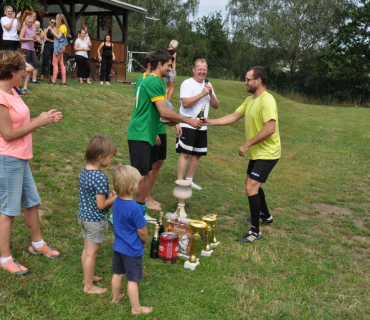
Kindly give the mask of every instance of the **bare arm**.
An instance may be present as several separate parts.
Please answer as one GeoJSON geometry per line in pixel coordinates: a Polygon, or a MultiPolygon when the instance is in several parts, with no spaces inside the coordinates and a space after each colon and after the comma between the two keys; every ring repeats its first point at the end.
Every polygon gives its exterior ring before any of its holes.
{"type": "Polygon", "coordinates": [[[97,50],[98,56],[99,61],[101,61],[101,52],[100,54],[101,50],[102,46],[103,48],[104,43],[101,43],[98,48],[97,50]]]}
{"type": "Polygon", "coordinates": [[[98,209],[102,210],[108,208],[110,208],[115,200],[116,200],[117,196],[115,191],[111,191],[107,199],[106,194],[96,194],[96,200],[98,209]]]}
{"type": "Polygon", "coordinates": [[[177,53],[175,52],[173,56],[174,59],[172,64],[172,68],[175,74],[176,72],[176,63],[177,53]]]}
{"type": "Polygon", "coordinates": [[[23,27],[20,32],[19,39],[22,41],[34,41],[34,39],[32,38],[24,38],[25,32],[25,28],[27,27],[23,27]]]}
{"type": "Polygon", "coordinates": [[[86,47],[80,47],[78,42],[77,44],[77,39],[74,45],[74,50],[77,51],[88,51],[86,47]]]}
{"type": "MultiPolygon", "coordinates": [[[[11,28],[15,18],[15,14],[13,12],[12,17],[9,22],[10,23],[5,24],[4,27],[8,32],[11,28]]],[[[18,23],[17,26],[18,28],[18,23]]]]}
{"type": "Polygon", "coordinates": [[[244,157],[246,152],[249,148],[250,147],[259,143],[265,140],[273,134],[275,133],[276,125],[276,121],[274,120],[270,120],[265,123],[264,126],[258,134],[246,142],[244,145],[239,148],[239,155],[244,157]]]}
{"type": "Polygon", "coordinates": [[[63,34],[60,30],[57,34],[50,25],[49,27],[48,27],[48,28],[54,36],[55,38],[60,39],[62,38],[63,34]]]}
{"type": "MultiPolygon", "coordinates": [[[[211,90],[209,94],[210,96],[210,104],[214,109],[218,109],[219,107],[219,101],[215,95],[213,93],[212,88],[211,86],[211,90]]],[[[208,86],[210,85],[205,85],[208,86]]]]}
{"type": "Polygon", "coordinates": [[[112,42],[112,56],[113,60],[115,60],[114,47],[112,42]]]}
{"type": "Polygon", "coordinates": [[[62,113],[55,109],[49,110],[51,111],[41,113],[37,118],[31,120],[31,122],[23,126],[17,128],[13,128],[13,127],[9,111],[4,105],[0,105],[0,133],[3,138],[7,141],[11,141],[16,139],[21,138],[31,133],[36,129],[46,125],[60,121],[62,117],[62,113]]]}
{"type": "Polygon", "coordinates": [[[148,240],[148,236],[147,227],[145,226],[139,229],[137,229],[138,233],[139,236],[143,244],[144,248],[146,248],[148,240]]]}
{"type": "Polygon", "coordinates": [[[165,100],[159,100],[161,101],[156,101],[155,104],[161,116],[162,117],[170,120],[176,123],[183,122],[181,123],[186,123],[197,129],[201,128],[203,124],[203,120],[193,119],[182,116],[171,110],[167,107],[165,100]]]}
{"type": "Polygon", "coordinates": [[[204,86],[203,90],[198,95],[191,97],[185,98],[185,97],[181,99],[182,103],[183,108],[187,108],[191,107],[202,98],[209,94],[211,90],[212,93],[212,88],[209,86],[204,86]]]}
{"type": "Polygon", "coordinates": [[[204,125],[211,126],[221,126],[230,124],[234,123],[243,117],[244,116],[236,112],[233,112],[233,113],[223,117],[215,119],[204,119],[204,125]]]}

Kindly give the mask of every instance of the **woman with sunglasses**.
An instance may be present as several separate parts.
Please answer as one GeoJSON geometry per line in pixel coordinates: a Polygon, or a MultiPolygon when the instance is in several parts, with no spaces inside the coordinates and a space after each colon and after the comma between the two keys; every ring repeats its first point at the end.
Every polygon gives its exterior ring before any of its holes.
{"type": "Polygon", "coordinates": [[[24,208],[24,218],[31,236],[31,244],[28,249],[31,254],[37,255],[41,254],[49,258],[56,258],[60,256],[59,252],[51,248],[43,239],[40,228],[39,213],[40,198],[29,165],[29,161],[33,156],[31,133],[36,129],[61,120],[63,114],[54,109],[42,113],[36,118],[30,120],[30,110],[13,88],[20,86],[26,67],[26,63],[23,57],[19,52],[11,51],[0,51],[0,201],[1,205],[0,212],[0,262],[1,268],[11,273],[18,275],[26,274],[29,270],[14,259],[11,253],[11,234],[14,218],[21,215],[21,203],[24,208]]]}
{"type": "MultiPolygon", "coordinates": [[[[54,48],[54,37],[50,30],[47,28],[44,29],[45,40],[43,54],[43,60],[41,72],[41,76],[40,77],[42,81],[44,77],[45,76],[46,70],[49,64],[49,63],[52,59],[54,48]]],[[[53,29],[55,28],[55,24],[56,22],[55,18],[50,18],[49,21],[49,26],[53,29]]],[[[50,79],[49,84],[52,80],[53,72],[53,67],[51,67],[50,70],[50,79]]]]}

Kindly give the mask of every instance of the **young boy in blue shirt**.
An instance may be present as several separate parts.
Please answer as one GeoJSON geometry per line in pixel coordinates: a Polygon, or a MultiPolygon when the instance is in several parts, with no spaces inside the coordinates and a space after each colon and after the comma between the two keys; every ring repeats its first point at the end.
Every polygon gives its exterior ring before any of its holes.
{"type": "Polygon", "coordinates": [[[113,182],[114,188],[118,197],[113,204],[113,217],[114,223],[113,228],[115,237],[113,247],[113,267],[112,288],[112,303],[120,303],[125,294],[121,293],[122,281],[125,274],[127,279],[127,290],[131,306],[131,314],[151,313],[154,308],[141,306],[139,300],[139,291],[138,282],[142,280],[142,257],[148,241],[147,222],[143,215],[141,206],[132,198],[138,190],[141,175],[136,168],[125,165],[120,165],[116,169],[113,175],[113,182]]]}

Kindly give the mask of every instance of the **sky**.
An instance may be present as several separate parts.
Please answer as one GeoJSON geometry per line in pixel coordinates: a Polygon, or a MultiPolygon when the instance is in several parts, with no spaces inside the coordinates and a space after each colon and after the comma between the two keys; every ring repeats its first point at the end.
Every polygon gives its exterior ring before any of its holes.
{"type": "Polygon", "coordinates": [[[227,4],[228,0],[200,0],[200,1],[197,19],[203,16],[208,16],[211,12],[220,11],[224,19],[226,16],[226,10],[225,8],[227,4]]]}

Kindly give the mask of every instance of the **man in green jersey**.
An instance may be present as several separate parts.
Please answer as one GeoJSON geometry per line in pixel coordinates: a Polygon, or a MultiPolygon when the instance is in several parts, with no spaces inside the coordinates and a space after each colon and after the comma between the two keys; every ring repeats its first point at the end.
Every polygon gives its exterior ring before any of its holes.
{"type": "Polygon", "coordinates": [[[202,120],[188,118],[181,116],[168,108],[165,100],[166,94],[165,85],[161,78],[167,76],[172,67],[172,56],[165,50],[159,50],[151,54],[151,74],[145,77],[142,81],[136,92],[136,99],[133,114],[128,128],[127,137],[129,149],[131,165],[139,170],[141,174],[141,178],[136,198],[136,200],[143,208],[143,212],[145,215],[145,198],[147,194],[146,186],[148,185],[148,174],[152,171],[153,155],[153,147],[155,146],[158,130],[158,125],[161,117],[169,120],[168,125],[174,125],[180,122],[185,122],[195,128],[200,128],[203,124],[202,120]]]}
{"type": "Polygon", "coordinates": [[[226,116],[216,119],[204,119],[206,125],[211,125],[220,126],[234,123],[244,117],[245,119],[245,127],[246,141],[238,150],[239,156],[244,157],[247,153],[250,159],[247,171],[247,176],[245,184],[245,189],[248,197],[251,214],[251,228],[249,232],[242,237],[237,239],[238,242],[245,243],[253,242],[261,238],[261,233],[259,227],[259,222],[268,223],[273,223],[273,218],[268,209],[263,189],[261,187],[266,181],[270,173],[278,161],[281,155],[281,148],[279,130],[277,107],[274,97],[266,91],[267,74],[264,68],[256,66],[249,69],[246,75],[245,82],[248,92],[252,93],[235,112],[226,116]]]}

